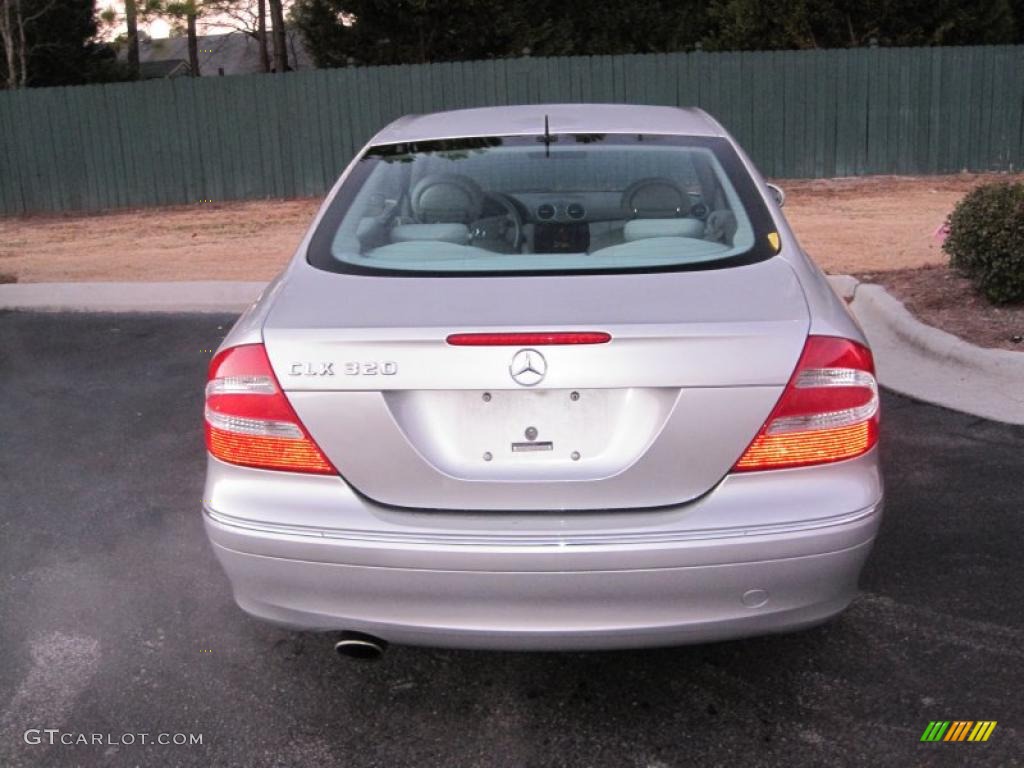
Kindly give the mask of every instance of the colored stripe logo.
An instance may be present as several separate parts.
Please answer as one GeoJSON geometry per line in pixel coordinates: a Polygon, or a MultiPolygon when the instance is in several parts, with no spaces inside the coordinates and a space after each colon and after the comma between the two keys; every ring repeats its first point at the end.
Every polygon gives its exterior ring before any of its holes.
{"type": "Polygon", "coordinates": [[[955,742],[969,741],[974,742],[983,742],[988,740],[997,725],[997,721],[930,721],[919,741],[926,742],[936,742],[940,741],[955,742]]]}

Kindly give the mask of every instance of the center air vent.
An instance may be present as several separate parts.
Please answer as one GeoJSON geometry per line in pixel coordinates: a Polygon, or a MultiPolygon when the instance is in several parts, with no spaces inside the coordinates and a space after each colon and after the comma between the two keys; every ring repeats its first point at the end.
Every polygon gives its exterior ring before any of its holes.
{"type": "Polygon", "coordinates": [[[579,203],[571,203],[566,207],[566,212],[569,217],[576,220],[582,219],[586,213],[584,206],[579,203]]]}
{"type": "Polygon", "coordinates": [[[541,204],[537,209],[537,215],[540,220],[549,220],[553,218],[555,214],[555,207],[549,203],[541,204]]]}

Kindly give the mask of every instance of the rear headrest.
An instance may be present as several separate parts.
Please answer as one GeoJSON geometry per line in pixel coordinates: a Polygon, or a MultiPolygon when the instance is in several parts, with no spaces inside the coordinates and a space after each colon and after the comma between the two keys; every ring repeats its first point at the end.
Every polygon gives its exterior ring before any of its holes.
{"type": "Polygon", "coordinates": [[[706,235],[709,240],[726,244],[730,244],[735,236],[738,226],[735,214],[731,211],[726,209],[714,210],[708,215],[706,223],[706,235]]]}
{"type": "Polygon", "coordinates": [[[637,219],[629,221],[625,224],[623,232],[624,240],[628,242],[644,239],[663,237],[679,237],[702,238],[704,234],[704,224],[697,218],[676,218],[674,219],[637,219]]]}
{"type": "Polygon", "coordinates": [[[403,224],[395,226],[391,231],[391,242],[400,242],[423,241],[445,242],[462,245],[466,244],[469,240],[469,229],[465,224],[457,223],[435,223],[431,224],[403,224]]]}

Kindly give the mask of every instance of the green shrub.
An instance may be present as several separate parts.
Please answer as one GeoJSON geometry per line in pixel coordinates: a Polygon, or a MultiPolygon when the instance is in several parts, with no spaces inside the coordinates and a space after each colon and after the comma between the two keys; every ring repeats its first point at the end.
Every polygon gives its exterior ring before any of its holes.
{"type": "Polygon", "coordinates": [[[979,186],[966,195],[957,205],[949,218],[949,233],[942,247],[950,257],[950,266],[964,274],[993,303],[1024,302],[1024,183],[1009,184],[1004,182],[979,186]]]}

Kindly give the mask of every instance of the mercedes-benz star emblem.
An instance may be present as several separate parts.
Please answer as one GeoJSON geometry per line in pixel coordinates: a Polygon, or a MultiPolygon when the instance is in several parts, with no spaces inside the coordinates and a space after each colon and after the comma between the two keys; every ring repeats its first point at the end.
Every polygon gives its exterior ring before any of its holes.
{"type": "Polygon", "coordinates": [[[535,349],[522,349],[515,354],[509,367],[509,371],[512,379],[521,385],[529,387],[534,386],[542,381],[546,373],[547,365],[544,356],[535,349]]]}

